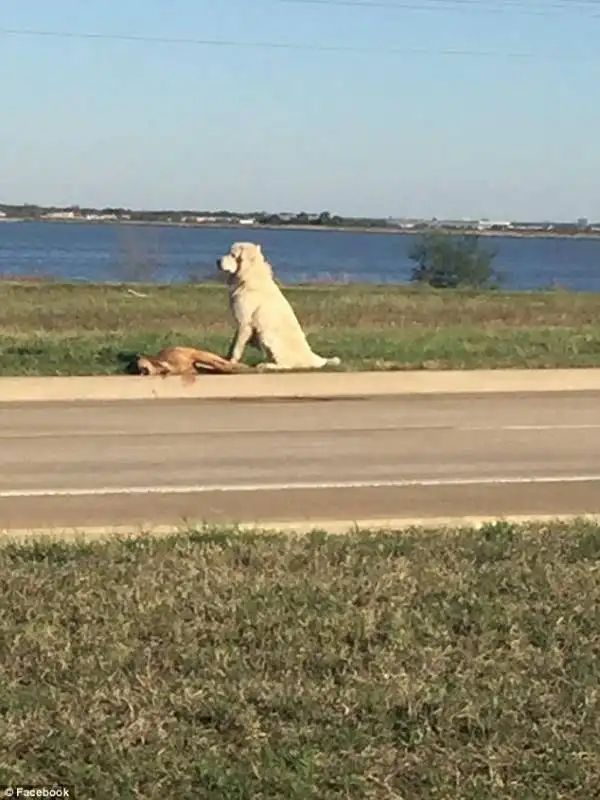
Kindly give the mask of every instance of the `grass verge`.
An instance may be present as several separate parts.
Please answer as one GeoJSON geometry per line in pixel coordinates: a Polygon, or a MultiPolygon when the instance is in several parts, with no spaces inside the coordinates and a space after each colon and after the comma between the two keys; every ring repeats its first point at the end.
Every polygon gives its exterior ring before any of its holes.
{"type": "Polygon", "coordinates": [[[0,783],[68,783],[83,797],[158,798],[319,798],[458,798],[465,800],[592,798],[600,784],[600,726],[598,680],[600,649],[600,525],[580,523],[521,527],[499,524],[479,530],[369,533],[338,537],[316,533],[304,538],[196,533],[74,545],[49,541],[0,547],[2,658],[0,688],[0,783]]]}
{"type": "MultiPolygon", "coordinates": [[[[285,289],[314,347],[325,355],[340,355],[344,369],[438,369],[590,367],[600,365],[600,294],[468,292],[418,290],[402,287],[369,287],[352,285],[295,287],[285,289]]],[[[135,286],[144,296],[132,295],[125,286],[81,285],[26,282],[0,282],[0,295],[3,311],[0,326],[0,375],[74,375],[119,373],[125,368],[121,354],[156,351],[170,344],[196,345],[225,354],[233,329],[226,293],[222,286],[135,286]]],[[[255,364],[258,354],[248,347],[245,360],[255,364]]]]}

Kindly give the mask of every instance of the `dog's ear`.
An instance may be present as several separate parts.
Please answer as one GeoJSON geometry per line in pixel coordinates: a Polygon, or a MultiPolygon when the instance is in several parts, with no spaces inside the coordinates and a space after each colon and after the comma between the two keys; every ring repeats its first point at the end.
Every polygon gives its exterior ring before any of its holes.
{"type": "Polygon", "coordinates": [[[138,360],[142,357],[141,354],[135,353],[119,353],[117,357],[118,359],[123,365],[124,373],[132,375],[139,374],[138,364],[138,360]]]}
{"type": "Polygon", "coordinates": [[[234,246],[235,250],[232,250],[232,254],[237,258],[241,258],[251,260],[255,259],[258,257],[262,258],[262,250],[259,244],[252,242],[244,242],[242,243],[236,243],[234,246]]]}

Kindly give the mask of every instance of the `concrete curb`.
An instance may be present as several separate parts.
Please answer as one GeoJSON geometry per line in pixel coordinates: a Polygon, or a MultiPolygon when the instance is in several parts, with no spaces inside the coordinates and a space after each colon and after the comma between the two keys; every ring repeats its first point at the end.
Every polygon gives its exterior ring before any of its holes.
{"type": "Polygon", "coordinates": [[[334,373],[273,373],[199,376],[191,386],[176,377],[167,378],[132,376],[35,377],[0,377],[0,403],[149,400],[154,399],[241,399],[332,398],[407,395],[485,393],[600,391],[600,368],[590,369],[527,370],[514,369],[488,370],[409,371],[334,373]]]}
{"type": "MultiPolygon", "coordinates": [[[[235,526],[219,525],[208,527],[220,530],[230,530],[242,533],[305,536],[317,531],[335,535],[346,535],[354,533],[392,530],[401,532],[415,527],[424,531],[439,528],[454,530],[461,528],[479,528],[484,525],[502,522],[516,525],[580,521],[600,523],[600,514],[579,514],[537,515],[479,516],[378,519],[313,521],[254,523],[243,523],[235,526]]],[[[181,525],[132,526],[109,526],[95,527],[0,530],[0,547],[7,543],[32,541],[48,538],[67,542],[108,540],[116,536],[123,537],[151,536],[160,537],[184,533],[190,529],[181,525]]]]}

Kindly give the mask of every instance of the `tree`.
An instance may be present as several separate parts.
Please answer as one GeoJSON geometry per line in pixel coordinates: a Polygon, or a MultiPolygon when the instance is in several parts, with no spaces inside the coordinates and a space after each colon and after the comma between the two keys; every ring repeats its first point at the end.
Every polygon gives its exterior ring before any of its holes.
{"type": "Polygon", "coordinates": [[[459,236],[444,232],[428,232],[419,237],[409,252],[409,258],[416,263],[411,274],[411,282],[426,284],[434,288],[470,288],[475,289],[492,288],[498,285],[499,277],[491,265],[497,253],[482,247],[479,237],[475,235],[464,235],[459,236]]]}

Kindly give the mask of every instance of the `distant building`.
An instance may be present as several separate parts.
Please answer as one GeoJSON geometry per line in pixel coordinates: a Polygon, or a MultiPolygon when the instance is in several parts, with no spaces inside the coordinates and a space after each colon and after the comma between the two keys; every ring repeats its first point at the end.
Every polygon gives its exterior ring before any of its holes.
{"type": "Polygon", "coordinates": [[[55,211],[49,212],[43,215],[43,218],[48,219],[76,219],[79,215],[73,210],[59,210],[55,211]]]}
{"type": "Polygon", "coordinates": [[[457,229],[467,229],[476,228],[478,225],[478,221],[470,219],[443,219],[437,220],[433,223],[434,227],[457,229]]]}
{"type": "Polygon", "coordinates": [[[402,218],[394,218],[390,217],[387,221],[388,226],[399,228],[405,230],[411,230],[417,227],[420,222],[419,220],[415,220],[402,218]]]}
{"type": "Polygon", "coordinates": [[[85,219],[89,221],[113,221],[118,219],[117,214],[113,213],[102,214],[100,213],[90,213],[85,216],[85,219]]]}
{"type": "Polygon", "coordinates": [[[513,222],[513,227],[518,230],[525,231],[539,231],[550,230],[554,227],[551,223],[547,222],[513,222]]]}
{"type": "Polygon", "coordinates": [[[486,230],[501,229],[509,229],[513,227],[513,223],[510,221],[494,221],[485,219],[479,221],[477,226],[480,231],[486,230]]]}

